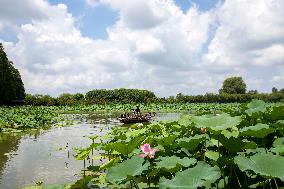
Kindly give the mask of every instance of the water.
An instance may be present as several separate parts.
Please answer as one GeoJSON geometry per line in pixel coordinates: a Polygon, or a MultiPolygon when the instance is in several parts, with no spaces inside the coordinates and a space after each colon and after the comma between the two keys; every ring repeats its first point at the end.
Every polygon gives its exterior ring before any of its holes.
{"type": "MultiPolygon", "coordinates": [[[[38,182],[42,182],[45,184],[61,184],[73,182],[81,178],[81,171],[83,168],[83,161],[74,160],[74,148],[79,147],[87,147],[92,141],[87,137],[99,134],[102,135],[106,133],[111,127],[123,125],[116,119],[117,115],[109,114],[95,114],[91,116],[92,120],[81,119],[80,123],[77,123],[71,126],[65,127],[49,128],[51,129],[41,131],[33,130],[23,133],[0,133],[0,189],[18,189],[28,185],[32,185],[38,182]]],[[[158,113],[155,118],[155,120],[171,120],[179,118],[181,114],[177,113],[158,113]]],[[[74,115],[74,119],[78,119],[79,116],[74,115]]],[[[86,162],[86,166],[90,165],[90,162],[86,162]]]]}

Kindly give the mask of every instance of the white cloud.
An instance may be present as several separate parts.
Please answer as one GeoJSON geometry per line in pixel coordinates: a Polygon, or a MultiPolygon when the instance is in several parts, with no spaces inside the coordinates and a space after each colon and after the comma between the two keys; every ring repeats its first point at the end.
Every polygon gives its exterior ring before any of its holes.
{"type": "Polygon", "coordinates": [[[91,6],[91,7],[95,7],[99,4],[99,0],[85,0],[87,4],[91,6]]]}
{"type": "MultiPolygon", "coordinates": [[[[13,8],[0,13],[0,27],[16,27],[18,42],[4,42],[7,53],[21,71],[27,91],[34,93],[47,93],[55,95],[64,92],[84,92],[96,88],[142,88],[154,91],[158,94],[166,96],[182,92],[194,94],[209,92],[217,92],[224,78],[234,75],[244,76],[250,88],[266,91],[273,86],[280,86],[284,84],[281,74],[283,69],[283,50],[284,44],[282,10],[284,4],[281,0],[271,1],[228,1],[213,10],[203,12],[194,6],[184,13],[172,0],[101,0],[100,3],[107,5],[118,11],[119,15],[118,21],[107,29],[108,38],[104,40],[96,40],[82,36],[81,32],[76,26],[76,20],[64,4],[52,5],[43,0],[26,0],[26,4],[21,11],[29,14],[16,13],[13,8]],[[213,36],[209,35],[211,26],[216,27],[216,32],[213,36]],[[209,43],[208,52],[204,55],[204,51],[209,43]],[[278,70],[271,69],[274,65],[278,70]],[[266,87],[262,87],[266,81],[266,87]]],[[[20,7],[21,1],[12,2],[4,0],[0,2],[1,7],[14,6],[20,7]]],[[[85,0],[92,6],[100,1],[85,0]]]]}
{"type": "Polygon", "coordinates": [[[208,48],[209,52],[204,56],[204,60],[209,64],[213,64],[216,66],[237,66],[250,64],[265,65],[283,64],[283,56],[276,55],[279,51],[283,51],[284,39],[284,20],[282,19],[284,16],[284,2],[281,0],[261,0],[257,1],[229,0],[224,3],[220,8],[216,10],[217,19],[219,25],[216,31],[216,33],[208,48]],[[274,56],[269,58],[266,56],[274,56]]]}

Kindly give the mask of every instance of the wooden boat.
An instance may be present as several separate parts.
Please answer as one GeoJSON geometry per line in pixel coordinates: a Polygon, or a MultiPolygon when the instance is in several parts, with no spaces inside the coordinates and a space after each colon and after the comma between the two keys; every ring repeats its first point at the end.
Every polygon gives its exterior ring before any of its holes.
{"type": "Polygon", "coordinates": [[[125,123],[123,124],[138,123],[149,122],[151,119],[151,117],[130,117],[128,118],[120,118],[120,122],[125,123]]]}

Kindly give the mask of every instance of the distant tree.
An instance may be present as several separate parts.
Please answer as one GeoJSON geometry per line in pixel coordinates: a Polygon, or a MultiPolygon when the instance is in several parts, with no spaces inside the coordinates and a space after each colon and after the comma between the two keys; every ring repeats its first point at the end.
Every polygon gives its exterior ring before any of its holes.
{"type": "Polygon", "coordinates": [[[284,88],[283,88],[279,90],[279,92],[284,94],[284,88]]]}
{"type": "Polygon", "coordinates": [[[66,93],[61,94],[57,99],[57,102],[61,105],[74,105],[74,99],[72,94],[66,93]]]}
{"type": "Polygon", "coordinates": [[[272,93],[277,93],[278,91],[279,90],[275,87],[272,88],[272,93]]]}
{"type": "Polygon", "coordinates": [[[248,94],[258,94],[258,91],[256,90],[252,90],[248,91],[248,94]]]}
{"type": "Polygon", "coordinates": [[[25,91],[23,83],[20,74],[18,70],[14,68],[13,63],[14,62],[9,61],[5,52],[2,44],[0,42],[0,104],[9,104],[14,100],[24,100],[25,96],[25,91]]]}
{"type": "Polygon", "coordinates": [[[73,95],[73,98],[77,101],[84,100],[84,95],[80,93],[77,93],[73,95]]]}
{"type": "Polygon", "coordinates": [[[231,94],[245,94],[246,92],[246,85],[242,78],[243,77],[231,77],[224,80],[222,88],[219,91],[220,94],[224,93],[231,94]]]}

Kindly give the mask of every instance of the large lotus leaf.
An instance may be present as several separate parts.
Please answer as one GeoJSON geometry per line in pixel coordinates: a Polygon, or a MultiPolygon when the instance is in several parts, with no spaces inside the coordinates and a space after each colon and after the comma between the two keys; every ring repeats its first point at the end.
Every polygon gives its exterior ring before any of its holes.
{"type": "Polygon", "coordinates": [[[205,157],[206,157],[215,161],[217,161],[219,157],[219,153],[214,151],[208,150],[205,152],[205,157]]]}
{"type": "Polygon", "coordinates": [[[168,136],[159,136],[157,139],[157,143],[163,146],[167,146],[172,145],[177,137],[177,135],[170,135],[168,136]]]}
{"type": "Polygon", "coordinates": [[[273,143],[273,147],[284,147],[284,137],[279,138],[275,139],[275,141],[273,143]]]}
{"type": "Polygon", "coordinates": [[[235,129],[231,131],[225,130],[224,130],[220,133],[223,135],[227,138],[233,137],[237,138],[239,136],[239,132],[238,129],[235,129]]]}
{"type": "Polygon", "coordinates": [[[219,140],[223,146],[224,147],[230,151],[230,152],[234,153],[239,152],[243,150],[246,144],[247,143],[243,141],[239,138],[232,137],[228,138],[224,137],[226,136],[220,135],[219,138],[219,140]]]}
{"type": "Polygon", "coordinates": [[[234,158],[234,162],[237,164],[241,171],[251,170],[255,173],[268,178],[280,178],[283,182],[284,180],[284,167],[283,169],[284,161],[284,157],[278,155],[274,155],[270,153],[266,153],[262,152],[264,153],[258,153],[250,157],[249,158],[244,156],[240,155],[234,158]]]}
{"type": "Polygon", "coordinates": [[[202,161],[199,161],[195,167],[187,169],[184,171],[177,173],[175,177],[171,180],[166,179],[162,178],[159,183],[160,189],[168,189],[166,188],[175,189],[195,189],[203,186],[210,187],[210,184],[215,182],[221,175],[219,168],[216,165],[214,168],[202,161]]]}
{"type": "Polygon", "coordinates": [[[191,151],[194,151],[201,142],[202,141],[206,140],[207,137],[208,139],[208,135],[196,135],[192,137],[185,137],[177,140],[175,141],[179,144],[178,145],[191,151]]]}
{"type": "Polygon", "coordinates": [[[283,120],[284,118],[284,105],[279,105],[281,106],[274,106],[271,111],[270,113],[269,111],[268,118],[268,119],[273,120],[283,120]]]}
{"type": "Polygon", "coordinates": [[[140,175],[144,170],[148,169],[149,164],[150,166],[149,162],[144,163],[144,158],[138,156],[134,156],[130,159],[127,159],[127,160],[121,163],[116,165],[115,167],[111,167],[108,171],[106,178],[106,181],[112,183],[120,183],[124,181],[129,177],[134,177],[132,176],[140,175]]]}
{"type": "Polygon", "coordinates": [[[252,115],[256,113],[260,113],[260,112],[264,113],[266,110],[266,105],[264,101],[260,100],[254,100],[256,99],[252,100],[249,104],[248,102],[247,107],[248,108],[245,112],[249,115],[251,116],[252,115]]]}
{"type": "Polygon", "coordinates": [[[182,119],[179,119],[178,123],[183,126],[187,127],[191,127],[192,122],[191,117],[190,115],[185,115],[180,118],[182,119]]]}
{"type": "Polygon", "coordinates": [[[106,151],[110,150],[112,151],[116,151],[122,154],[128,154],[138,147],[138,146],[142,144],[140,143],[147,137],[143,136],[139,136],[127,141],[120,141],[112,143],[108,143],[105,147],[104,150],[106,151]]]}
{"type": "Polygon", "coordinates": [[[169,157],[161,157],[156,160],[160,161],[156,163],[156,167],[159,168],[164,168],[168,170],[176,168],[179,165],[183,167],[188,167],[196,163],[196,159],[192,158],[188,158],[186,157],[182,159],[176,156],[173,156],[169,157]]]}
{"type": "Polygon", "coordinates": [[[207,115],[199,116],[195,116],[191,119],[196,123],[196,127],[201,128],[207,128],[214,131],[221,131],[225,129],[232,128],[238,125],[242,120],[240,116],[232,117],[228,114],[225,113],[215,116],[208,117],[207,115]]]}
{"type": "Polygon", "coordinates": [[[145,128],[141,129],[133,130],[131,130],[126,133],[126,135],[127,139],[128,139],[141,135],[146,133],[147,129],[145,128]]]}
{"type": "Polygon", "coordinates": [[[273,146],[275,148],[271,148],[270,150],[275,153],[283,155],[284,153],[284,137],[280,138],[278,138],[274,141],[273,146]]]}
{"type": "Polygon", "coordinates": [[[263,138],[269,134],[275,131],[274,130],[274,129],[269,127],[269,125],[265,124],[263,124],[259,123],[253,126],[245,127],[241,129],[240,130],[240,134],[243,136],[251,136],[259,138],[263,138]]]}

